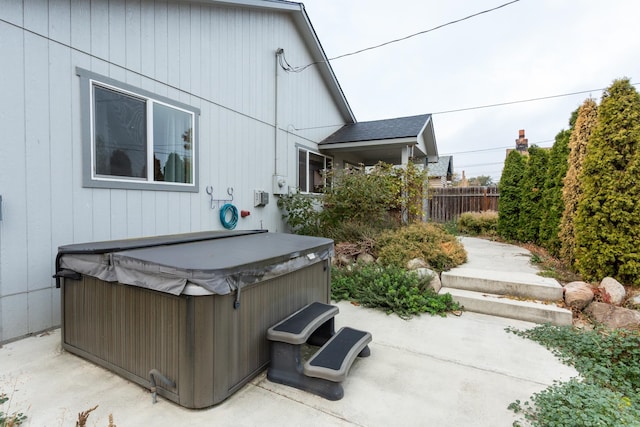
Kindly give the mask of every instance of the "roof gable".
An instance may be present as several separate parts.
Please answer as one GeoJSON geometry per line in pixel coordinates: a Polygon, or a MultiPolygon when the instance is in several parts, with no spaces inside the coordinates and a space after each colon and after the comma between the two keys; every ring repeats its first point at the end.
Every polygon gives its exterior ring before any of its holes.
{"type": "Polygon", "coordinates": [[[440,156],[437,163],[430,163],[428,166],[428,177],[446,177],[453,174],[453,156],[440,156]]]}

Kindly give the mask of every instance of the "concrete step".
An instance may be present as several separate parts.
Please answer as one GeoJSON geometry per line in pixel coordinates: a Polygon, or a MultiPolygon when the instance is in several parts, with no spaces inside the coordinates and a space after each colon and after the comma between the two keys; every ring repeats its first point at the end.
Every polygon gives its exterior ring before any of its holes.
{"type": "Polygon", "coordinates": [[[490,315],[527,321],[537,323],[550,323],[556,325],[572,325],[572,311],[558,307],[552,303],[545,303],[541,301],[529,300],[519,300],[502,295],[493,294],[446,287],[442,287],[439,292],[441,294],[449,293],[456,302],[463,306],[465,310],[490,315]]]}
{"type": "Polygon", "coordinates": [[[458,267],[442,273],[441,278],[442,286],[450,288],[501,295],[506,295],[544,301],[557,301],[563,298],[563,288],[555,279],[542,277],[531,273],[519,273],[477,269],[473,268],[458,267]]]}

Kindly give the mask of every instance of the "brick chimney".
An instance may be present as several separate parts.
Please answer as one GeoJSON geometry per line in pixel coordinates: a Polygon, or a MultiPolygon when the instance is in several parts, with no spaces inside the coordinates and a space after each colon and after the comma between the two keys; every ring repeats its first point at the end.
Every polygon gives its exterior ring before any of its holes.
{"type": "Polygon", "coordinates": [[[526,130],[523,129],[519,130],[519,138],[515,140],[516,144],[516,150],[522,153],[523,152],[527,152],[528,150],[528,140],[525,136],[525,131],[526,130]]]}

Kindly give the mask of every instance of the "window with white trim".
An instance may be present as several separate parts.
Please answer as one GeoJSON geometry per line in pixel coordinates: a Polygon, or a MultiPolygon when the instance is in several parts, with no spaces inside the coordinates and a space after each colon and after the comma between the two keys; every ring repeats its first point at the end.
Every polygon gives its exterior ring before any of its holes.
{"type": "Polygon", "coordinates": [[[302,193],[321,193],[325,187],[330,184],[327,172],[332,168],[332,158],[302,148],[298,148],[298,187],[302,193]]]}
{"type": "Polygon", "coordinates": [[[90,72],[78,69],[83,83],[83,92],[87,92],[89,114],[83,120],[85,146],[84,161],[84,186],[93,187],[185,191],[197,191],[196,125],[199,111],[191,107],[106,78],[101,78],[90,72]]]}

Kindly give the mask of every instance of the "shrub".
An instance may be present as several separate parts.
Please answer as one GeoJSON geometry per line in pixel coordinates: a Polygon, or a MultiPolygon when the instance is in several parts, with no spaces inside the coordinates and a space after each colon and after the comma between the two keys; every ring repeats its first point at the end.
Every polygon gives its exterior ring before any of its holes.
{"type": "Polygon", "coordinates": [[[458,218],[457,231],[462,234],[476,236],[480,235],[485,236],[494,236],[497,234],[498,212],[494,211],[485,211],[481,212],[468,212],[464,213],[458,218]]]}
{"type": "Polygon", "coordinates": [[[444,271],[466,262],[466,251],[456,237],[446,232],[443,227],[432,223],[416,223],[409,226],[395,230],[382,233],[377,240],[375,249],[382,265],[391,265],[401,268],[405,267],[407,262],[414,258],[423,258],[433,270],[444,271]]]}
{"type": "Polygon", "coordinates": [[[520,183],[521,194],[519,219],[518,240],[525,242],[539,243],[539,232],[544,208],[542,202],[542,196],[546,178],[548,159],[549,156],[548,151],[533,145],[528,151],[529,156],[523,177],[520,183]]]}
{"type": "Polygon", "coordinates": [[[323,201],[323,211],[321,217],[322,227],[330,229],[335,228],[346,221],[364,223],[378,229],[383,229],[420,219],[422,214],[423,185],[427,174],[411,162],[404,169],[380,162],[368,170],[337,169],[330,172],[331,187],[326,189],[323,201]]]}
{"type": "Polygon", "coordinates": [[[609,275],[624,283],[640,285],[640,248],[637,243],[640,239],[640,186],[638,182],[640,171],[640,95],[626,78],[614,82],[604,93],[598,111],[598,121],[588,141],[580,179],[583,191],[574,221],[576,242],[575,255],[577,268],[586,280],[598,280],[609,275]]]}
{"type": "Polygon", "coordinates": [[[315,197],[310,195],[304,195],[299,192],[282,196],[278,199],[277,206],[284,211],[282,217],[286,222],[293,233],[304,235],[318,235],[319,231],[319,220],[320,220],[318,207],[319,203],[315,197]]]}
{"type": "Polygon", "coordinates": [[[298,193],[280,197],[277,206],[285,211],[282,216],[292,231],[298,234],[316,235],[331,238],[339,242],[359,240],[361,236],[370,237],[384,230],[422,219],[423,185],[425,181],[426,173],[411,162],[402,169],[382,162],[368,170],[360,169],[336,169],[329,172],[328,179],[332,184],[322,196],[305,195],[298,193]]]}
{"type": "Polygon", "coordinates": [[[407,318],[422,313],[445,315],[447,311],[458,310],[459,306],[453,301],[450,294],[439,295],[428,287],[432,277],[419,277],[416,272],[411,272],[395,266],[382,266],[374,264],[357,264],[351,268],[332,268],[332,300],[353,300],[366,307],[380,308],[389,313],[394,312],[402,318],[407,318]]]}
{"type": "Polygon", "coordinates": [[[563,262],[573,268],[575,259],[574,253],[575,245],[575,239],[574,218],[577,210],[577,206],[582,194],[582,187],[579,177],[586,152],[587,142],[597,121],[597,106],[595,100],[588,98],[579,109],[575,124],[569,140],[569,150],[568,167],[562,191],[564,209],[559,229],[560,251],[559,255],[563,262]]]}
{"type": "Polygon", "coordinates": [[[577,110],[572,113],[569,130],[563,130],[556,135],[554,144],[550,151],[546,178],[542,198],[543,209],[539,233],[539,238],[541,245],[545,247],[553,256],[558,256],[560,251],[560,241],[558,236],[561,219],[564,208],[564,204],[562,196],[563,182],[567,172],[568,167],[569,145],[569,139],[578,113],[577,110]]]}
{"type": "Polygon", "coordinates": [[[514,150],[507,155],[499,185],[500,198],[499,205],[498,234],[506,240],[516,240],[518,237],[518,233],[520,210],[520,206],[522,194],[520,187],[526,165],[526,160],[519,152],[514,150]]]}

